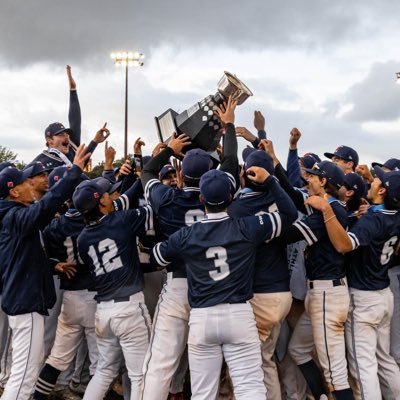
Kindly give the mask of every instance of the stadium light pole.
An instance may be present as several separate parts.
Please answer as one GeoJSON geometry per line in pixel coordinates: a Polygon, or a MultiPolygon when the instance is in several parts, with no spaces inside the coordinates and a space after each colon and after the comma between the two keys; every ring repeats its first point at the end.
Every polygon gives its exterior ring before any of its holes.
{"type": "Polygon", "coordinates": [[[125,115],[124,138],[124,158],[127,159],[128,149],[128,67],[133,66],[139,67],[144,65],[143,58],[144,60],[144,53],[121,51],[123,52],[115,52],[111,53],[111,57],[113,60],[116,66],[121,66],[125,67],[125,115]]]}

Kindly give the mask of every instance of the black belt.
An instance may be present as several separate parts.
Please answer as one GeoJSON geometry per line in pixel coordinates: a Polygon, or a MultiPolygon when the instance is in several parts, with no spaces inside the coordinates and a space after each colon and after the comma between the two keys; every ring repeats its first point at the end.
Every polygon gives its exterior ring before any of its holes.
{"type": "MultiPolygon", "coordinates": [[[[327,280],[327,282],[332,282],[332,287],[343,286],[347,285],[346,284],[345,280],[342,278],[338,278],[340,279],[327,280]]],[[[313,281],[309,281],[309,288],[312,289],[314,288],[314,284],[313,281]]]]}
{"type": "Polygon", "coordinates": [[[115,303],[124,302],[129,301],[130,300],[130,296],[125,296],[127,297],[116,298],[118,299],[113,299],[115,303]]]}

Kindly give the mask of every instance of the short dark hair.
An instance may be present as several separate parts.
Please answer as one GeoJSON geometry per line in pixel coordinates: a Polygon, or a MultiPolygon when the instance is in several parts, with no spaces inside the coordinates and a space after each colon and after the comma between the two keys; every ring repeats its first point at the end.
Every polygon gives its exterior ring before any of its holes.
{"type": "Polygon", "coordinates": [[[101,213],[99,209],[99,205],[98,205],[86,213],[83,214],[85,221],[86,224],[88,225],[92,222],[96,221],[104,216],[105,215],[101,213]]]}
{"type": "Polygon", "coordinates": [[[340,197],[339,196],[339,189],[335,186],[329,182],[327,178],[322,176],[318,176],[320,181],[324,178],[326,179],[326,183],[324,187],[326,193],[336,198],[340,197]]]}
{"type": "Polygon", "coordinates": [[[232,200],[231,199],[221,204],[216,205],[212,205],[207,203],[205,203],[205,206],[207,210],[207,212],[212,213],[217,213],[225,211],[227,207],[231,204],[232,200]]]}
{"type": "Polygon", "coordinates": [[[200,182],[200,178],[196,179],[197,178],[190,178],[183,176],[183,181],[185,185],[185,186],[190,187],[199,187],[200,182]]]}

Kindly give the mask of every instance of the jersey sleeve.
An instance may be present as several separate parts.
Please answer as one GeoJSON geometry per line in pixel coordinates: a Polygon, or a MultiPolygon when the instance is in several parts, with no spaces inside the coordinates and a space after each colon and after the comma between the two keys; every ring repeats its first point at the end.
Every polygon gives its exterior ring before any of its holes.
{"type": "Polygon", "coordinates": [[[157,243],[154,247],[150,258],[151,264],[156,264],[162,267],[165,267],[170,264],[173,260],[178,258],[182,258],[182,252],[183,244],[185,241],[185,236],[188,228],[183,228],[171,235],[166,241],[157,243]]]}
{"type": "Polygon", "coordinates": [[[127,210],[133,208],[138,205],[139,199],[143,194],[143,189],[140,180],[136,180],[134,184],[124,193],[117,199],[113,201],[114,211],[127,210]]]}
{"type": "Polygon", "coordinates": [[[242,234],[252,242],[259,244],[265,241],[269,241],[277,237],[281,234],[282,230],[282,221],[279,212],[274,212],[272,213],[266,213],[261,215],[255,216],[244,217],[239,219],[239,225],[240,223],[242,234]]]}
{"type": "Polygon", "coordinates": [[[323,218],[323,216],[319,213],[315,213],[303,220],[298,220],[292,225],[299,230],[303,238],[310,246],[318,242],[318,240],[322,237],[327,234],[323,218]]]}

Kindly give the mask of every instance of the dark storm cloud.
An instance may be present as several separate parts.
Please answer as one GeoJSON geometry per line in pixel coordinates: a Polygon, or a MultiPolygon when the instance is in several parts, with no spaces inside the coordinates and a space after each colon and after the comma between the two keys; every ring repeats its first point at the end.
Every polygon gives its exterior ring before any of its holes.
{"type": "Polygon", "coordinates": [[[349,120],[362,122],[371,121],[391,121],[400,117],[400,86],[395,84],[395,73],[399,68],[399,63],[394,61],[390,61],[385,63],[379,63],[373,64],[367,77],[362,81],[352,86],[344,97],[344,102],[352,104],[353,106],[352,110],[345,114],[345,118],[349,120]]]}
{"type": "Polygon", "coordinates": [[[173,46],[181,48],[214,43],[229,47],[244,48],[287,47],[325,50],[341,42],[355,39],[373,31],[376,24],[370,25],[368,18],[363,18],[367,12],[373,13],[365,2],[339,0],[334,2],[326,0],[310,0],[283,2],[258,0],[254,1],[201,1],[193,0],[149,1],[117,0],[112,2],[103,0],[51,0],[24,1],[20,0],[2,0],[0,14],[0,56],[7,64],[15,66],[38,62],[54,61],[64,63],[82,64],[90,58],[91,63],[105,63],[104,56],[113,49],[126,48],[147,52],[161,43],[168,42],[173,46]]]}

